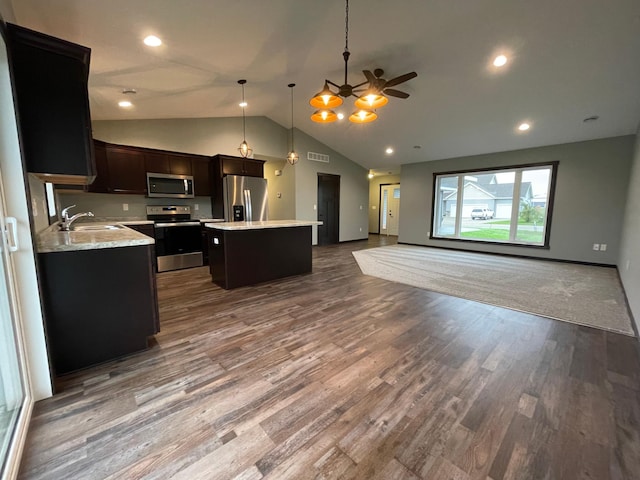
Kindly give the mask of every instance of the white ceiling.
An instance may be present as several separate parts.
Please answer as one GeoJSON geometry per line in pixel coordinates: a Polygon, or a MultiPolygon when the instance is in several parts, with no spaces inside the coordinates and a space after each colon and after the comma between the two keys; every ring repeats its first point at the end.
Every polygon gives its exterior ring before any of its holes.
{"type": "Polygon", "coordinates": [[[401,164],[636,133],[640,115],[640,2],[636,0],[454,0],[350,0],[349,84],[363,82],[362,69],[384,68],[386,79],[415,70],[419,76],[397,88],[412,95],[406,100],[391,98],[388,105],[378,110],[379,119],[372,124],[357,125],[344,121],[318,126],[308,118],[313,110],[307,102],[322,86],[325,78],[343,84],[344,0],[11,0],[17,23],[92,48],[90,94],[93,119],[111,119],[240,116],[238,79],[246,77],[247,116],[264,115],[286,127],[290,126],[290,94],[287,84],[295,81],[295,126],[366,168],[395,172],[401,164]],[[123,110],[117,107],[123,88],[137,88],[133,110],[123,110]],[[141,43],[148,33],[162,37],[164,45],[154,50],[141,43]],[[490,65],[497,53],[509,54],[510,62],[500,70],[490,65]],[[529,133],[518,133],[515,127],[525,119],[533,125],[529,133]],[[598,114],[597,122],[583,123],[583,118],[598,114]],[[388,145],[396,150],[391,157],[383,152],[388,145]]]}

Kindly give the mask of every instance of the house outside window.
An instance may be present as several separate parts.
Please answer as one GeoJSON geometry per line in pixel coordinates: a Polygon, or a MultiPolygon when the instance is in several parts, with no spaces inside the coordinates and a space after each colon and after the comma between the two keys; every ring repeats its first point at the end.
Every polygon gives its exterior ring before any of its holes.
{"type": "Polygon", "coordinates": [[[487,170],[443,173],[434,175],[434,190],[432,238],[510,244],[540,247],[548,247],[548,234],[551,217],[551,207],[557,162],[541,164],[487,170]]]}

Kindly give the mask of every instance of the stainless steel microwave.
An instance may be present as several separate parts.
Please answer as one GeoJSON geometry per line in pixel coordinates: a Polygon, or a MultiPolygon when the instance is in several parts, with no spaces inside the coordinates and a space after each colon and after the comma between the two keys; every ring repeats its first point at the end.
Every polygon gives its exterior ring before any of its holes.
{"type": "Polygon", "coordinates": [[[147,172],[147,192],[148,197],[170,198],[194,198],[193,180],[193,176],[167,174],[147,172]]]}

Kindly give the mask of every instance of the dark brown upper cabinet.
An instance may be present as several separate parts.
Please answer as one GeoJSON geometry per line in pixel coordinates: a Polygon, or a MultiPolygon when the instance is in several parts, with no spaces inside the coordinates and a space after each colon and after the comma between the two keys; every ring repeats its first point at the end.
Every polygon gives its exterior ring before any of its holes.
{"type": "Polygon", "coordinates": [[[213,157],[213,177],[221,178],[227,175],[235,175],[257,177],[264,178],[264,161],[260,160],[238,157],[222,155],[219,154],[213,157]]]}
{"type": "Polygon", "coordinates": [[[7,24],[7,44],[23,154],[27,172],[37,173],[46,180],[58,183],[81,185],[91,183],[96,175],[87,84],[91,49],[12,24],[7,24]]]}
{"type": "Polygon", "coordinates": [[[142,152],[126,147],[107,145],[106,153],[108,170],[109,193],[138,194],[147,194],[145,158],[142,152]]]}
{"type": "Polygon", "coordinates": [[[211,184],[209,171],[210,159],[209,157],[192,157],[191,168],[192,166],[192,173],[194,180],[194,192],[195,196],[211,196],[211,184]]]}
{"type": "Polygon", "coordinates": [[[146,172],[194,176],[194,192],[196,196],[207,196],[211,194],[209,166],[210,157],[199,155],[178,152],[174,152],[131,146],[111,144],[94,139],[94,146],[96,154],[97,176],[93,184],[88,187],[88,192],[107,193],[138,194],[147,194],[146,172]]]}

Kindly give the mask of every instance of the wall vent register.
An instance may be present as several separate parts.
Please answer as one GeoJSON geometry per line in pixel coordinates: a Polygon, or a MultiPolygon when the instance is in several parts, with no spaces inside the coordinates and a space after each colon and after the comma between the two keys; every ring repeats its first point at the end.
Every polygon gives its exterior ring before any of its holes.
{"type": "Polygon", "coordinates": [[[329,155],[313,152],[307,152],[307,159],[312,161],[316,161],[325,163],[329,163],[330,159],[329,155]]]}

